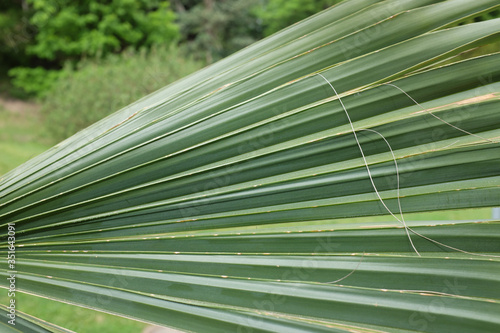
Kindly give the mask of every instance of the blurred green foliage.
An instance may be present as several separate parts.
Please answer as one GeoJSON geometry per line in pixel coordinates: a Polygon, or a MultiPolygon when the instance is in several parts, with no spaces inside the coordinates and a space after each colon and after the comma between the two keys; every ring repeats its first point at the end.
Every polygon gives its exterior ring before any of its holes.
{"type": "Polygon", "coordinates": [[[12,77],[12,81],[13,85],[24,90],[26,93],[41,96],[51,89],[55,82],[63,76],[64,72],[52,69],[46,69],[40,66],[34,68],[28,67],[16,67],[10,70],[9,73],[12,77]]]}
{"type": "Polygon", "coordinates": [[[341,1],[342,0],[317,0],[313,1],[307,0],[268,0],[265,4],[256,10],[256,15],[262,20],[262,24],[264,27],[264,32],[266,36],[270,35],[282,29],[325,9],[341,1]]]}
{"type": "Polygon", "coordinates": [[[25,18],[23,17],[21,7],[16,5],[14,2],[2,1],[0,4],[0,75],[5,77],[9,69],[16,66],[28,64],[29,58],[26,52],[26,47],[31,39],[31,35],[28,31],[27,27],[29,24],[25,18]]]}
{"type": "MultiPolygon", "coordinates": [[[[44,104],[43,112],[49,132],[58,140],[63,139],[106,115],[202,66],[200,60],[208,64],[224,57],[262,38],[341,1],[339,0],[103,0],[14,0],[0,3],[0,88],[10,90],[10,95],[41,97],[44,104]],[[179,43],[189,56],[186,60],[176,47],[170,48],[179,43]],[[8,72],[11,76],[9,83],[1,79],[8,72]],[[12,90],[11,85],[19,88],[12,90]]],[[[461,24],[498,17],[500,12],[494,11],[456,24],[461,24]]]]}
{"type": "Polygon", "coordinates": [[[180,27],[181,35],[181,42],[186,45],[188,49],[200,59],[204,59],[206,62],[210,63],[220,59],[262,38],[262,26],[259,19],[256,14],[255,8],[261,5],[259,0],[206,0],[202,1],[184,0],[173,0],[173,7],[176,11],[178,16],[177,21],[180,27]]]}
{"type": "MultiPolygon", "coordinates": [[[[147,48],[157,44],[170,44],[179,38],[179,28],[174,22],[176,16],[170,8],[169,1],[127,0],[86,1],[82,0],[26,0],[22,9],[14,7],[6,8],[5,13],[18,17],[18,21],[24,22],[21,30],[17,31],[15,23],[9,22],[3,24],[4,30],[8,30],[10,35],[25,41],[21,47],[26,57],[31,57],[30,66],[23,64],[9,71],[14,86],[21,87],[27,92],[39,96],[47,92],[58,78],[59,70],[66,64],[74,65],[82,59],[93,58],[103,58],[110,54],[120,53],[129,48],[147,48]],[[41,66],[31,66],[41,62],[41,66]]],[[[2,23],[0,15],[0,30],[2,23]]]]}
{"type": "Polygon", "coordinates": [[[35,37],[35,43],[29,46],[27,51],[41,58],[62,61],[73,58],[78,59],[85,57],[100,57],[113,52],[118,52],[129,46],[137,47],[150,46],[157,43],[171,42],[178,37],[178,28],[173,22],[175,18],[174,12],[170,10],[168,1],[133,0],[91,1],[58,0],[28,0],[33,6],[33,13],[30,18],[30,22],[38,31],[35,37]]]}
{"type": "Polygon", "coordinates": [[[62,140],[132,102],[173,82],[202,67],[203,63],[193,60],[175,46],[165,47],[158,46],[147,50],[137,51],[133,49],[129,49],[118,55],[112,55],[104,59],[83,60],[75,70],[70,66],[64,67],[63,74],[44,98],[42,112],[47,130],[58,140],[62,140]]]}
{"type": "Polygon", "coordinates": [[[8,72],[14,87],[20,88],[32,96],[44,96],[64,72],[61,68],[70,66],[77,67],[78,62],[86,59],[105,58],[109,55],[122,53],[125,49],[149,48],[155,45],[169,45],[179,42],[197,59],[212,63],[264,37],[340,1],[336,0],[116,0],[17,0],[0,4],[0,77],[8,72]]]}

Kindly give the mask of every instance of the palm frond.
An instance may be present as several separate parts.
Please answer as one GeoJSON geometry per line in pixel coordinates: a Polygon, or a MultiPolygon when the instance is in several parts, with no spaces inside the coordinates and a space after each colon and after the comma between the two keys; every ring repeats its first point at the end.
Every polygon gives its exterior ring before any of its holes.
{"type": "Polygon", "coordinates": [[[72,137],[1,178],[0,182],[3,253],[7,251],[7,223],[16,224],[17,286],[18,290],[161,325],[202,332],[411,332],[495,332],[499,330],[500,226],[497,220],[406,222],[402,213],[496,206],[500,200],[500,135],[498,111],[500,104],[500,53],[492,54],[444,65],[443,61],[500,37],[500,19],[449,28],[452,24],[498,7],[496,0],[401,1],[354,0],[343,2],[134,103],[72,137]],[[372,222],[370,216],[394,214],[384,223],[372,222]],[[364,222],[348,222],[345,218],[366,217],[364,222]]]}

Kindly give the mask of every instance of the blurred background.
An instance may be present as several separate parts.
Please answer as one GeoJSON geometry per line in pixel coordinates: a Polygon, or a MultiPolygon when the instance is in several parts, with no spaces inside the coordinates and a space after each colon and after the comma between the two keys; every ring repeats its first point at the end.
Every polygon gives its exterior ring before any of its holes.
{"type": "MultiPolygon", "coordinates": [[[[152,92],[302,19],[341,1],[337,0],[60,0],[1,0],[0,5],[0,176],[103,117],[152,92]]],[[[27,295],[16,293],[16,302],[19,310],[78,332],[160,332],[142,323],[27,295]]],[[[485,209],[473,212],[444,212],[435,216],[415,215],[414,219],[450,219],[489,218],[492,210],[485,209]]],[[[461,23],[483,20],[499,16],[500,12],[494,11],[461,23]]],[[[463,55],[464,58],[481,54],[484,50],[478,49],[463,55]]],[[[1,293],[0,302],[7,304],[7,293],[1,293]]],[[[500,49],[499,44],[490,47],[500,49]]]]}
{"type": "Polygon", "coordinates": [[[0,4],[0,155],[0,175],[28,159],[111,113],[148,94],[291,24],[333,5],[337,0],[150,0],[3,0],[0,4]]]}

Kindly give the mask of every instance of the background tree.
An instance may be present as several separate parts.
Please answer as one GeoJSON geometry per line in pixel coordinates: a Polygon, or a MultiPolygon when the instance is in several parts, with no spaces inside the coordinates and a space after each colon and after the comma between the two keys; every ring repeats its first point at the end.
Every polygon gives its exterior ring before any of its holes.
{"type": "Polygon", "coordinates": [[[266,0],[261,7],[257,8],[256,14],[261,20],[264,27],[264,32],[266,36],[270,35],[280,30],[305,18],[329,7],[341,1],[339,0],[316,0],[312,1],[308,0],[266,0]]]}
{"type": "MultiPolygon", "coordinates": [[[[18,1],[2,1],[0,4],[0,77],[5,78],[9,69],[18,66],[28,66],[33,58],[26,53],[26,47],[32,41],[33,33],[30,28],[29,19],[27,16],[27,8],[24,2],[18,1]]],[[[0,85],[3,91],[7,90],[8,81],[2,80],[0,85]]],[[[18,92],[11,89],[11,93],[15,94],[18,92]]]]}
{"type": "Polygon", "coordinates": [[[185,0],[174,0],[173,5],[178,15],[178,21],[182,37],[181,41],[187,45],[188,50],[209,63],[224,57],[244,47],[249,45],[262,37],[262,28],[255,13],[255,7],[259,4],[258,0],[205,0],[201,1],[185,0]]]}
{"type": "Polygon", "coordinates": [[[47,77],[55,78],[57,75],[48,76],[47,70],[59,70],[65,62],[77,63],[81,58],[94,57],[104,57],[111,53],[118,53],[129,47],[137,49],[143,47],[149,47],[155,44],[170,43],[178,38],[178,29],[174,22],[175,14],[169,7],[169,1],[125,0],[87,1],[53,0],[28,0],[29,9],[25,9],[28,13],[30,29],[35,32],[31,39],[26,47],[26,53],[46,62],[45,66],[17,67],[9,72],[14,78],[14,84],[22,87],[29,92],[41,94],[49,89],[52,83],[47,77]]]}

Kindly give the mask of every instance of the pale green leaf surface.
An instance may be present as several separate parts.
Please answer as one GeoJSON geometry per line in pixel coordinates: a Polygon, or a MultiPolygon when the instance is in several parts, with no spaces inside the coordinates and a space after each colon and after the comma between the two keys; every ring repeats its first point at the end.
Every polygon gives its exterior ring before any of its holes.
{"type": "MultiPolygon", "coordinates": [[[[435,65],[461,52],[500,38],[500,19],[441,29],[500,6],[493,0],[465,1],[352,0],[343,2],[146,97],[86,129],[0,179],[0,217],[4,232],[0,242],[7,251],[7,223],[16,223],[17,288],[21,291],[152,323],[197,332],[495,332],[499,331],[500,222],[487,220],[405,222],[412,229],[404,229],[400,208],[403,213],[498,206],[500,202],[500,117],[500,53],[496,53],[439,67],[435,65]],[[384,207],[373,187],[342,104],[346,107],[384,207]],[[390,218],[386,223],[374,222],[369,217],[389,214],[388,209],[402,222],[390,218]],[[365,217],[364,222],[348,223],[342,218],[365,217]],[[319,73],[340,93],[338,97],[319,73]]],[[[26,331],[43,332],[48,326],[26,317],[26,331]]]]}

